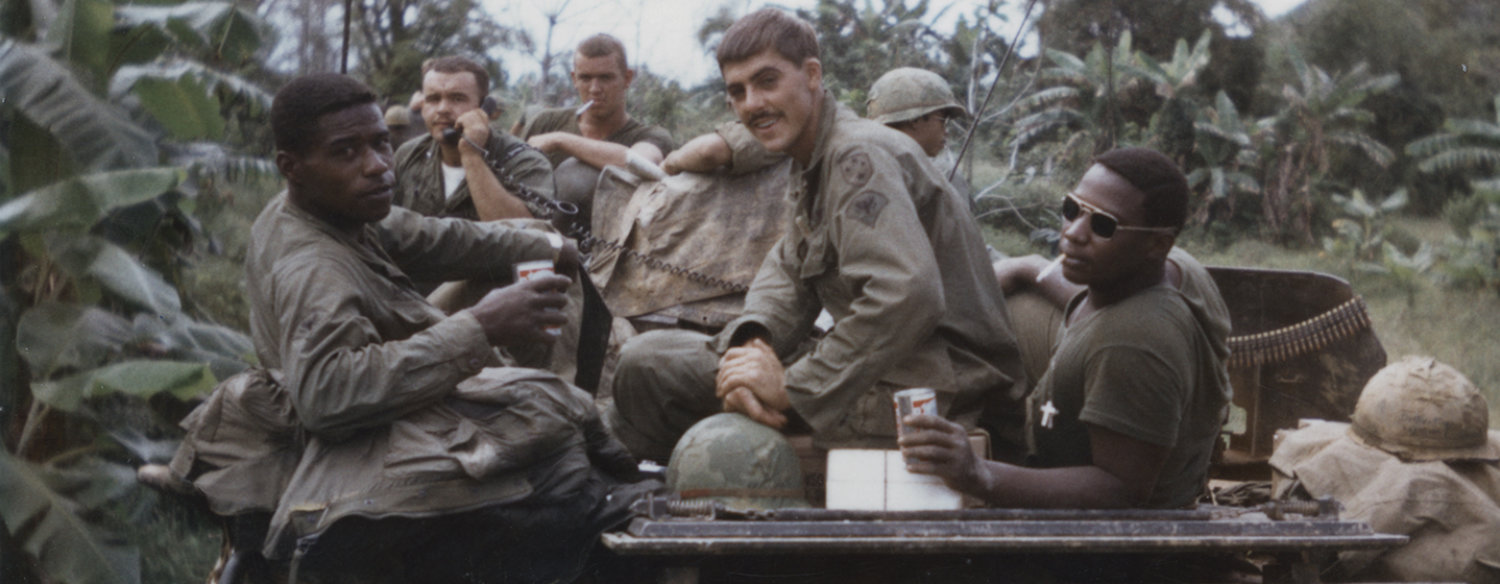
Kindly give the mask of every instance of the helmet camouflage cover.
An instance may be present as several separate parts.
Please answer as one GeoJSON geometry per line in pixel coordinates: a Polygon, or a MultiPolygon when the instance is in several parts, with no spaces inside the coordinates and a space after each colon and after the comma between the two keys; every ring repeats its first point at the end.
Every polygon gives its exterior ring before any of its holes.
{"type": "Polygon", "coordinates": [[[1500,449],[1488,439],[1489,409],[1486,400],[1475,385],[1459,371],[1430,357],[1408,356],[1381,369],[1366,384],[1355,407],[1350,434],[1359,441],[1391,453],[1406,461],[1467,460],[1500,460],[1500,449]]]}
{"type": "Polygon", "coordinates": [[[784,436],[775,430],[735,413],[721,413],[702,420],[689,429],[678,442],[671,456],[666,477],[666,484],[683,499],[712,499],[736,509],[770,509],[788,507],[806,507],[800,463],[793,448],[784,436]]]}
{"type": "Polygon", "coordinates": [[[956,100],[947,81],[935,73],[923,69],[903,67],[885,73],[871,87],[867,104],[867,117],[882,124],[890,124],[914,120],[934,111],[953,110],[951,115],[968,116],[967,110],[956,100]]]}

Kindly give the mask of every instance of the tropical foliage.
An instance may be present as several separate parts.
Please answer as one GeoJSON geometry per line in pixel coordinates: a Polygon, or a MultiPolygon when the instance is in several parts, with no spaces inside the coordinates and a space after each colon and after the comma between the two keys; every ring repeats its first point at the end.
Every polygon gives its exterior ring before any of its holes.
{"type": "MultiPolygon", "coordinates": [[[[56,13],[0,35],[0,93],[6,96],[0,115],[0,166],[6,170],[0,197],[0,292],[9,342],[0,345],[0,421],[6,447],[0,454],[0,513],[9,532],[0,535],[28,554],[53,580],[71,582],[140,582],[143,572],[134,547],[119,535],[141,508],[120,502],[139,498],[133,466],[170,456],[172,415],[155,416],[165,403],[196,397],[245,366],[252,351],[244,333],[201,320],[179,294],[175,281],[204,236],[190,212],[197,198],[227,178],[265,173],[270,165],[219,145],[231,131],[239,132],[238,116],[263,116],[270,95],[233,71],[255,56],[265,30],[255,16],[229,2],[191,2],[160,6],[117,5],[101,0],[67,0],[56,13]]],[[[0,565],[0,577],[25,580],[23,565],[0,565]]]]}
{"type": "Polygon", "coordinates": [[[1406,148],[1407,154],[1419,158],[1419,169],[1425,173],[1438,174],[1464,173],[1474,180],[1470,183],[1475,190],[1500,190],[1500,95],[1494,99],[1496,114],[1495,120],[1451,119],[1446,122],[1442,131],[1410,143],[1406,148]]]}

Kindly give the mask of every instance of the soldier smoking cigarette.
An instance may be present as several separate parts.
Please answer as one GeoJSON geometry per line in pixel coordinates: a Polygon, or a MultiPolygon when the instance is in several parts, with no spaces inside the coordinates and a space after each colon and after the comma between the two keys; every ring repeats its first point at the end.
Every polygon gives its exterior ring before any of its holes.
{"type": "Polygon", "coordinates": [[[1049,276],[1058,269],[1059,269],[1061,264],[1066,258],[1066,254],[1059,254],[1057,258],[1050,263],[1041,271],[1038,274],[1035,281],[1039,283],[1049,276]]]}

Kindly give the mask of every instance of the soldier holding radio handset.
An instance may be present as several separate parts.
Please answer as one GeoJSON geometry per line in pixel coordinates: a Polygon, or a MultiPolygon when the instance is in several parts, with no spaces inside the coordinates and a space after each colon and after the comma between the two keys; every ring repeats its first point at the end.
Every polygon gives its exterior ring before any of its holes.
{"type": "MultiPolygon", "coordinates": [[[[423,115],[429,134],[402,144],[395,154],[395,204],[428,216],[461,218],[473,221],[506,220],[510,226],[530,230],[547,231],[562,251],[576,255],[574,244],[559,235],[546,219],[551,219],[554,191],[553,170],[544,154],[519,139],[490,125],[496,102],[488,96],[489,75],[479,63],[461,56],[435,58],[423,65],[423,115]],[[531,193],[515,192],[524,188],[531,193]]],[[[577,347],[579,343],[583,294],[579,282],[566,292],[570,300],[564,312],[569,319],[558,338],[545,343],[507,348],[507,353],[518,365],[549,370],[572,382],[575,378],[577,347]]],[[[458,282],[416,282],[416,289],[442,310],[450,312],[472,305],[495,285],[504,285],[505,278],[458,282]]]]}
{"type": "Polygon", "coordinates": [[[542,196],[552,198],[554,190],[551,167],[544,155],[514,137],[490,127],[491,117],[496,107],[495,101],[488,96],[489,75],[481,65],[465,57],[447,56],[431,60],[423,68],[423,115],[429,134],[401,145],[396,154],[396,204],[426,215],[483,220],[530,218],[538,214],[537,202],[522,200],[499,180],[501,173],[542,196]]]}

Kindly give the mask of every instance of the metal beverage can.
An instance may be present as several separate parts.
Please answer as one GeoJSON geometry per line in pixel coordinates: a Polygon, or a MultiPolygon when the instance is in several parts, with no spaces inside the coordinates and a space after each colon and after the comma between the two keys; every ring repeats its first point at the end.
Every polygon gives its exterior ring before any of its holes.
{"type": "MultiPolygon", "coordinates": [[[[550,260],[534,260],[519,263],[515,265],[516,273],[516,281],[519,282],[527,281],[543,275],[550,275],[555,273],[554,263],[550,260]]],[[[561,333],[561,326],[547,326],[544,331],[553,336],[559,336],[561,333]]]]}
{"type": "Polygon", "coordinates": [[[935,390],[931,388],[911,388],[895,392],[893,396],[895,412],[899,433],[905,433],[909,429],[900,421],[907,415],[915,414],[938,415],[938,405],[935,390]]]}

